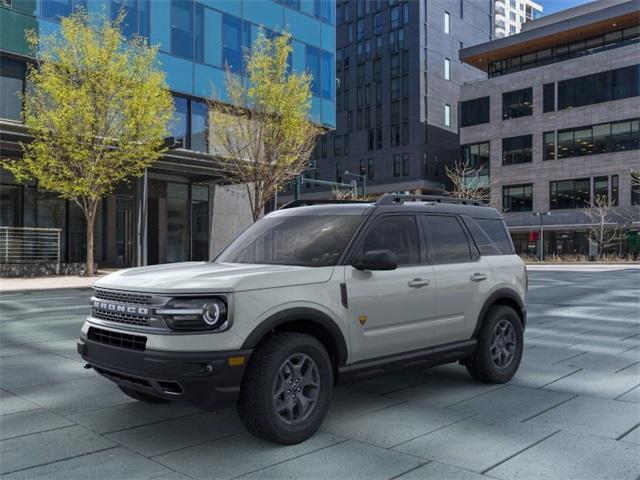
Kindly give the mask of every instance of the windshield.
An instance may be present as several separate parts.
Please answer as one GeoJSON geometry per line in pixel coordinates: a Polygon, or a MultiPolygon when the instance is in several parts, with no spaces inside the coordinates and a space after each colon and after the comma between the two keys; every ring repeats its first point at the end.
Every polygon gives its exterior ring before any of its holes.
{"type": "Polygon", "coordinates": [[[277,216],[260,220],[242,234],[215,260],[219,263],[242,263],[296,265],[312,267],[331,266],[336,265],[363,217],[350,215],[322,215],[296,216],[277,216]]]}

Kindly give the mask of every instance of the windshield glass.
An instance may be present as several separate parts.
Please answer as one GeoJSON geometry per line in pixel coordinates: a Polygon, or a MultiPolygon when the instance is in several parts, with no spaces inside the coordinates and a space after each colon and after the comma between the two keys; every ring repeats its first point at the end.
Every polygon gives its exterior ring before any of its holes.
{"type": "Polygon", "coordinates": [[[216,259],[216,263],[242,263],[296,265],[312,267],[331,266],[336,265],[362,218],[361,216],[345,215],[316,215],[277,216],[260,220],[242,234],[216,259]]]}

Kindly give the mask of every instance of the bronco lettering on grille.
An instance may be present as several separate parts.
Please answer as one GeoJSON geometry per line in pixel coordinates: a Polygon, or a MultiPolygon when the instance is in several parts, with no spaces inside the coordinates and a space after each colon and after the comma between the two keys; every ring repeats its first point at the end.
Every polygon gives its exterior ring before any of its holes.
{"type": "Polygon", "coordinates": [[[148,315],[150,310],[146,307],[138,307],[112,303],[100,301],[93,301],[93,307],[99,310],[104,310],[113,312],[130,314],[137,315],[148,315]]]}

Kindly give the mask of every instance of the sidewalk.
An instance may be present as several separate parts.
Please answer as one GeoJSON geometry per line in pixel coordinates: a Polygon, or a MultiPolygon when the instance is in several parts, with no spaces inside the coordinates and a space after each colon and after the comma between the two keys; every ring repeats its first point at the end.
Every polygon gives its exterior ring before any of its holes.
{"type": "Polygon", "coordinates": [[[640,270],[640,263],[635,262],[617,263],[607,263],[585,262],[583,263],[530,263],[526,263],[527,270],[532,271],[547,271],[551,270],[558,271],[573,271],[586,272],[609,271],[631,269],[640,270]]]}
{"type": "Polygon", "coordinates": [[[88,288],[92,286],[94,282],[103,276],[111,272],[100,271],[98,275],[92,277],[76,276],[55,276],[28,278],[0,278],[0,293],[5,292],[19,292],[37,290],[66,289],[77,288],[88,288]]]}

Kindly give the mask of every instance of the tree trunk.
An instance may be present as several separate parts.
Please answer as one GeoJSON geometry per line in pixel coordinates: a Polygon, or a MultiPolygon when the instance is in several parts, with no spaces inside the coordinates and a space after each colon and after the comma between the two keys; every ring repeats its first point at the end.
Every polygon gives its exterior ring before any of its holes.
{"type": "Polygon", "coordinates": [[[87,223],[86,238],[86,262],[87,268],[86,272],[87,276],[92,276],[95,274],[94,269],[94,222],[95,216],[91,215],[86,218],[87,223]]]}

